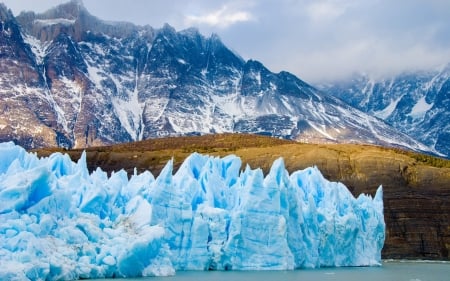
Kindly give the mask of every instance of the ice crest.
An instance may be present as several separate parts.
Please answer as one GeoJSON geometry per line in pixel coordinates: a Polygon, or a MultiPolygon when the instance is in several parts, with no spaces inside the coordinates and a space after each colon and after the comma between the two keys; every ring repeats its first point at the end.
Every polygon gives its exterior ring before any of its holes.
{"type": "Polygon", "coordinates": [[[276,160],[266,176],[261,169],[241,168],[243,162],[237,156],[231,155],[221,158],[194,153],[187,158],[177,172],[173,175],[173,161],[169,161],[156,179],[149,171],[129,177],[123,170],[109,176],[99,168],[90,174],[87,169],[85,153],[76,164],[66,155],[57,153],[45,158],[40,158],[11,143],[0,143],[0,264],[0,280],[69,280],[87,278],[153,276],[172,275],[178,270],[281,270],[327,266],[362,266],[379,265],[385,237],[382,191],[381,186],[373,197],[364,194],[355,198],[342,183],[328,182],[315,167],[288,174],[282,159],[276,160]]]}

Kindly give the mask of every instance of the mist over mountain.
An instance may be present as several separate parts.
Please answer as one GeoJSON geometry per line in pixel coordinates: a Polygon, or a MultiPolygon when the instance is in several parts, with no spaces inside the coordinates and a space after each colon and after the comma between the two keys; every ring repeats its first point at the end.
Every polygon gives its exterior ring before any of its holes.
{"type": "Polygon", "coordinates": [[[244,59],[224,45],[216,34],[206,37],[194,29],[177,31],[168,24],[158,29],[148,26],[137,26],[131,23],[102,21],[89,13],[80,1],[70,1],[41,14],[26,12],[14,17],[5,5],[0,5],[0,123],[0,141],[12,140],[27,148],[57,146],[76,148],[134,141],[157,137],[228,132],[254,133],[309,142],[348,143],[366,143],[401,147],[435,154],[439,146],[426,146],[375,117],[368,115],[333,96],[320,91],[287,72],[273,73],[258,61],[244,59]]]}
{"type": "Polygon", "coordinates": [[[439,69],[413,72],[400,74],[392,77],[375,79],[366,74],[356,75],[351,79],[316,86],[324,91],[343,99],[351,105],[373,116],[380,118],[398,130],[411,136],[444,155],[450,156],[450,64],[439,69]]]}

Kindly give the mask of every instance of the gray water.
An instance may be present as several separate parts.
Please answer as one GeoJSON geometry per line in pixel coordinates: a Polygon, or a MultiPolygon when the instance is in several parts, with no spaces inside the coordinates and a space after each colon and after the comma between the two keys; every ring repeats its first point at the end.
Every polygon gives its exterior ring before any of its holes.
{"type": "MultiPolygon", "coordinates": [[[[177,272],[175,276],[167,277],[155,277],[139,278],[121,279],[128,281],[198,281],[206,280],[219,281],[231,280],[236,281],[329,281],[333,280],[354,281],[360,280],[365,281],[450,281],[450,262],[406,262],[392,261],[390,262],[384,262],[382,266],[378,267],[360,267],[330,268],[310,269],[290,271],[229,271],[225,272],[219,271],[209,271],[211,272],[197,271],[177,272]]],[[[101,279],[114,281],[118,279],[101,279]]]]}

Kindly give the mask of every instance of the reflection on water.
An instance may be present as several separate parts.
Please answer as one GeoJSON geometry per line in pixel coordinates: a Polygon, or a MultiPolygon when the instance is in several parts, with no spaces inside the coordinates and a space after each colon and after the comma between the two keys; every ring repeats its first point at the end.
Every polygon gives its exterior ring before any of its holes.
{"type": "MultiPolygon", "coordinates": [[[[225,272],[217,271],[212,271],[208,272],[198,271],[177,272],[176,276],[166,277],[134,278],[126,279],[128,281],[141,281],[145,280],[160,281],[200,281],[204,280],[225,281],[233,280],[234,281],[288,281],[331,281],[336,280],[355,281],[359,280],[368,281],[450,281],[450,262],[430,262],[392,261],[387,261],[380,267],[362,267],[330,268],[310,269],[291,271],[229,271],[225,272]]],[[[104,281],[109,279],[100,279],[104,281]]]]}

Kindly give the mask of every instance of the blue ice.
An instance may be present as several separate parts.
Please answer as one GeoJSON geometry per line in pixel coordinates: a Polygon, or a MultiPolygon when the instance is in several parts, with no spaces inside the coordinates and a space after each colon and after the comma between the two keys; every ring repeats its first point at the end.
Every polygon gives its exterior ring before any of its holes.
{"type": "Polygon", "coordinates": [[[253,169],[247,166],[243,171],[241,159],[233,155],[220,158],[193,153],[184,162],[175,174],[170,160],[156,179],[149,171],[129,177],[123,170],[109,175],[99,168],[90,174],[87,170],[85,153],[76,164],[66,154],[56,153],[41,159],[10,142],[0,144],[0,280],[72,280],[86,278],[155,276],[173,275],[178,270],[286,270],[335,266],[365,266],[380,265],[385,233],[381,185],[373,198],[363,194],[355,198],[342,183],[328,182],[316,167],[288,174],[282,158],[274,162],[268,174],[264,175],[261,169],[253,169]]]}

